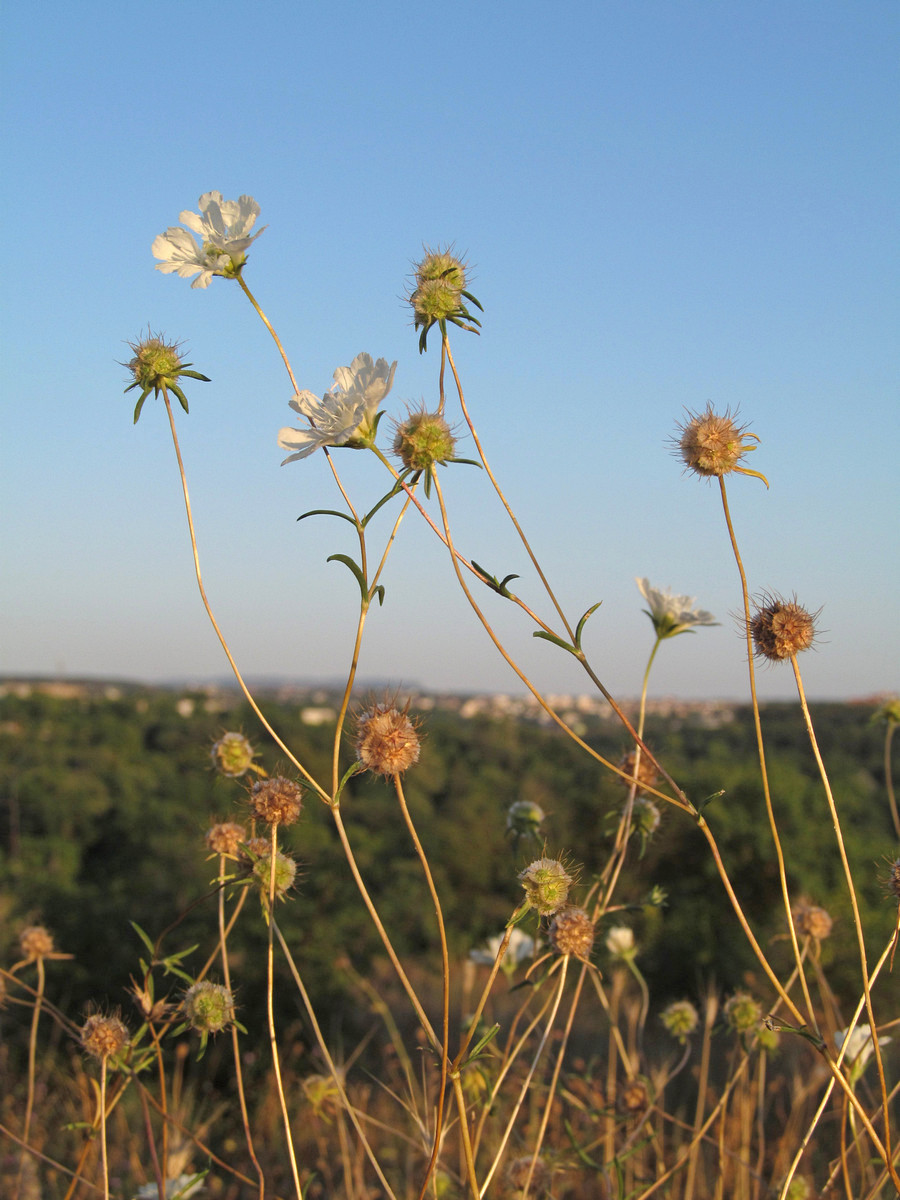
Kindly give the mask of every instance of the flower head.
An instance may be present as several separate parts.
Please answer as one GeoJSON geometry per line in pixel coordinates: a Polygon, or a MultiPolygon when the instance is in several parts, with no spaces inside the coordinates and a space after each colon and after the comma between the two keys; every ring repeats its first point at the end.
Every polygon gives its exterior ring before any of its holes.
{"type": "Polygon", "coordinates": [[[732,1030],[740,1034],[758,1032],[762,1018],[762,1010],[759,1002],[751,995],[744,991],[736,991],[726,1002],[723,1009],[725,1019],[732,1030]]]}
{"type": "MultiPolygon", "coordinates": [[[[536,944],[534,939],[516,927],[511,932],[505,955],[501,965],[504,970],[510,971],[524,961],[534,956],[536,944]]],[[[493,966],[505,934],[497,934],[487,939],[486,949],[476,949],[469,952],[470,960],[480,965],[493,966]]]]}
{"type": "Polygon", "coordinates": [[[214,853],[233,857],[237,856],[241,846],[247,839],[246,829],[242,825],[231,822],[224,822],[213,825],[206,833],[205,838],[208,848],[214,853]]]}
{"type": "Polygon", "coordinates": [[[200,214],[185,209],[178,218],[199,238],[199,242],[185,230],[174,226],[157,236],[152,245],[153,256],[161,260],[155,268],[164,273],[176,273],[182,277],[199,276],[191,283],[192,288],[207,288],[214,274],[232,279],[238,276],[246,260],[246,250],[263,229],[251,236],[249,232],[259,214],[259,205],[251,196],[243,195],[236,201],[224,201],[220,192],[212,190],[199,198],[200,214]]]}
{"type": "Polygon", "coordinates": [[[714,412],[712,405],[708,404],[706,410],[698,415],[687,411],[687,420],[679,426],[680,436],[678,443],[679,454],[688,468],[702,477],[720,477],[732,472],[757,477],[769,486],[764,476],[738,464],[744,455],[756,448],[758,436],[747,432],[747,426],[738,425],[728,409],[722,416],[714,412]]]}
{"type": "Polygon", "coordinates": [[[250,805],[254,816],[268,824],[290,825],[298,820],[302,807],[302,789],[294,782],[283,777],[277,776],[256,782],[250,792],[250,805]]]}
{"type": "Polygon", "coordinates": [[[117,1016],[95,1013],[87,1018],[80,1032],[81,1045],[87,1053],[102,1061],[116,1056],[125,1048],[129,1039],[127,1028],[117,1016]]]}
{"type": "Polygon", "coordinates": [[[133,376],[133,382],[125,389],[125,393],[139,387],[141,392],[134,411],[134,424],[138,420],[145,400],[152,390],[156,396],[169,391],[176,395],[185,412],[189,412],[187,400],[178,381],[184,377],[210,382],[208,377],[190,369],[191,364],[181,360],[179,343],[167,343],[160,334],[155,335],[148,329],[146,337],[135,342],[128,343],[133,353],[132,359],[126,364],[133,376]]]}
{"type": "Polygon", "coordinates": [[[365,769],[384,776],[399,776],[418,761],[420,750],[420,738],[415,722],[408,716],[408,705],[402,710],[398,710],[394,703],[388,701],[384,703],[373,703],[357,715],[356,755],[365,769]]]}
{"type": "Polygon", "coordinates": [[[54,954],[55,948],[52,934],[43,925],[32,925],[24,928],[20,931],[19,940],[21,951],[27,961],[37,961],[54,954]]]}
{"type": "Polygon", "coordinates": [[[335,385],[321,398],[306,390],[299,393],[289,402],[291,407],[310,422],[309,428],[284,427],[278,433],[278,445],[293,452],[281,464],[307,457],[319,448],[327,446],[347,446],[357,449],[373,446],[379,417],[378,408],[392,386],[396,363],[389,364],[382,357],[375,362],[368,353],[359,353],[349,367],[338,367],[334,373],[335,385]]]}
{"type": "Polygon", "coordinates": [[[531,837],[538,838],[540,834],[540,829],[546,815],[540,805],[531,801],[521,800],[512,802],[507,811],[506,831],[511,837],[522,838],[531,837]]]}
{"type": "Polygon", "coordinates": [[[405,468],[420,471],[430,471],[436,463],[445,463],[453,458],[455,450],[455,440],[449,426],[440,413],[430,413],[423,410],[410,412],[405,421],[396,423],[396,431],[392,450],[401,460],[405,468]]]}
{"type": "Polygon", "coordinates": [[[254,769],[255,750],[249,740],[240,732],[226,732],[213,745],[211,755],[214,767],[223,775],[229,778],[238,778],[254,769]]]}
{"type": "Polygon", "coordinates": [[[549,940],[554,950],[561,955],[571,955],[582,961],[587,961],[592,950],[594,939],[594,926],[588,913],[583,908],[571,906],[560,909],[555,915],[549,928],[549,940]]]}
{"type": "Polygon", "coordinates": [[[560,860],[543,857],[532,862],[519,873],[518,877],[525,891],[527,902],[541,915],[552,915],[566,905],[569,890],[574,881],[573,877],[560,860]]]}
{"type": "Polygon", "coordinates": [[[658,778],[658,772],[656,767],[646,754],[638,756],[635,750],[626,753],[620,760],[618,765],[623,774],[616,778],[628,789],[635,788],[635,794],[640,795],[646,788],[655,786],[658,778]]]}
{"type": "Polygon", "coordinates": [[[644,610],[651,620],[658,638],[662,640],[686,632],[693,632],[694,626],[713,626],[718,624],[711,613],[696,608],[694,599],[688,596],[675,594],[667,589],[659,589],[652,586],[647,578],[637,578],[636,582],[641,593],[650,606],[648,610],[644,610]]]}
{"type": "Polygon", "coordinates": [[[217,1033],[228,1027],[234,1021],[235,1011],[233,995],[227,987],[205,980],[201,980],[190,987],[185,993],[182,1004],[185,1017],[190,1027],[202,1034],[217,1033]]]}
{"type": "Polygon", "coordinates": [[[816,941],[820,941],[830,936],[833,926],[833,920],[829,913],[822,907],[813,905],[806,900],[801,900],[794,909],[793,916],[796,929],[805,936],[811,937],[816,941]]]}
{"type": "Polygon", "coordinates": [[[776,662],[792,658],[798,653],[809,648],[813,643],[816,633],[815,622],[819,612],[811,613],[800,605],[796,600],[786,600],[774,595],[763,597],[750,623],[750,630],[757,655],[776,662]]]}
{"type": "MultiPolygon", "coordinates": [[[[874,1053],[874,1047],[871,1026],[867,1023],[860,1023],[848,1034],[847,1028],[834,1033],[835,1042],[839,1051],[845,1048],[844,1060],[849,1066],[851,1082],[855,1082],[860,1076],[874,1053]]],[[[887,1045],[892,1039],[886,1036],[878,1036],[878,1046],[887,1045]]]]}
{"type": "Polygon", "coordinates": [[[635,939],[632,929],[626,926],[615,926],[610,928],[605,939],[606,949],[613,958],[620,959],[627,961],[634,958],[636,953],[635,939]]]}
{"type": "Polygon", "coordinates": [[[480,322],[469,312],[464,300],[473,304],[482,312],[482,306],[467,288],[467,264],[453,253],[452,247],[431,249],[426,246],[424,257],[415,265],[414,284],[408,296],[414,315],[414,327],[422,330],[419,341],[420,354],[427,349],[427,333],[434,324],[438,325],[442,334],[446,336],[446,325],[448,321],[466,330],[477,333],[480,322]]]}
{"type": "Polygon", "coordinates": [[[695,1006],[688,1000],[674,1001],[660,1014],[660,1018],[667,1031],[683,1045],[686,1041],[687,1037],[696,1030],[699,1024],[699,1015],[695,1006]]]}

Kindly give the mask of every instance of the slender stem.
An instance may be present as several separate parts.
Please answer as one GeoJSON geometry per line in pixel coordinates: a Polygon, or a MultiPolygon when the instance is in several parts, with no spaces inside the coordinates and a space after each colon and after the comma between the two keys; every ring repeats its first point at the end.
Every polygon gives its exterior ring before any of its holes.
{"type": "Polygon", "coordinates": [[[104,1200],[109,1200],[109,1180],[107,1134],[106,1107],[107,1073],[107,1056],[102,1056],[101,1063],[100,1097],[99,1101],[100,1109],[101,1161],[102,1167],[104,1200]]]}
{"type": "Polygon", "coordinates": [[[320,797],[328,801],[328,796],[297,759],[271,726],[246,685],[211,609],[203,584],[185,471],[172,410],[167,390],[162,390],[177,459],[186,511],[196,577],[202,602],[217,637],[224,651],[240,689],[263,726],[281,750],[320,797]]]}
{"type": "MultiPolygon", "coordinates": [[[[37,955],[36,964],[38,977],[30,1027],[28,1050],[28,1070],[26,1107],[23,1125],[23,1142],[28,1143],[33,1112],[35,1088],[37,1033],[45,986],[45,970],[43,956],[37,955]]],[[[26,1154],[23,1150],[16,1182],[16,1196],[19,1197],[26,1154]]]]}
{"type": "Polygon", "coordinates": [[[873,1046],[882,1097],[882,1106],[885,1122],[885,1159],[894,1183],[900,1192],[900,1176],[892,1165],[890,1117],[883,1063],[877,1036],[877,1026],[872,1004],[865,942],[854,882],[843,838],[840,821],[826,769],[820,753],[805,694],[796,655],[791,655],[791,661],[807,732],[823,785],[832,819],[842,865],[850,898],[859,952],[865,1006],[870,1024],[873,1046]]]}
{"type": "Polygon", "coordinates": [[[244,280],[241,272],[236,277],[239,284],[274,340],[285,366],[295,393],[300,392],[290,364],[281,342],[269,320],[254,297],[244,280]]]}
{"type": "Polygon", "coordinates": [[[884,764],[885,780],[891,814],[897,838],[900,839],[900,815],[893,785],[891,748],[894,731],[897,723],[890,719],[887,725],[884,749],[884,764]]]}
{"type": "Polygon", "coordinates": [[[809,1024],[818,1034],[818,1026],[801,958],[788,888],[785,863],[770,791],[755,676],[754,650],[752,637],[749,593],[746,576],[731,518],[724,475],[719,477],[720,491],[724,515],[735,561],[740,575],[749,679],[760,772],[765,804],[777,860],[780,885],[787,924],[795,961],[797,965],[809,1024]]]}

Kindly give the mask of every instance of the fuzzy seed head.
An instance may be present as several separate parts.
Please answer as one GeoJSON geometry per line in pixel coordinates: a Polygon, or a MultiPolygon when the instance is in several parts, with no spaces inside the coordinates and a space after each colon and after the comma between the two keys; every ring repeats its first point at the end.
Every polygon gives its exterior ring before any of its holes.
{"type": "Polygon", "coordinates": [[[660,1014],[660,1018],[667,1031],[683,1045],[686,1041],[688,1036],[696,1030],[699,1024],[699,1015],[695,1006],[687,1000],[673,1002],[660,1014]]]}
{"type": "Polygon", "coordinates": [[[646,1112],[650,1103],[649,1089],[643,1079],[633,1078],[623,1082],[619,1090],[617,1099],[620,1110],[631,1116],[639,1116],[646,1112]]]}
{"type": "Polygon", "coordinates": [[[517,1158],[510,1162],[506,1173],[508,1182],[516,1197],[521,1194],[528,1185],[528,1195],[535,1200],[543,1200],[548,1197],[551,1178],[549,1168],[541,1158],[535,1160],[531,1154],[517,1158]]]}
{"type": "Polygon", "coordinates": [[[771,661],[784,661],[811,647],[815,637],[815,621],[818,614],[812,614],[797,603],[796,599],[786,600],[776,596],[764,597],[751,620],[750,629],[756,654],[771,661]]]}
{"type": "Polygon", "coordinates": [[[574,881],[560,860],[543,857],[534,861],[519,873],[518,877],[525,891],[527,901],[541,915],[552,915],[566,905],[569,889],[574,881]]]}
{"type": "Polygon", "coordinates": [[[740,460],[749,451],[755,448],[756,436],[747,432],[747,426],[738,425],[728,409],[723,415],[716,414],[710,403],[702,414],[687,414],[689,419],[679,426],[681,434],[679,445],[680,454],[687,467],[702,477],[722,476],[736,470],[743,473],[744,469],[739,466],[740,460]]]}
{"type": "Polygon", "coordinates": [[[357,716],[356,754],[359,760],[367,770],[385,776],[399,776],[419,760],[420,740],[415,724],[408,715],[408,705],[401,712],[391,702],[373,704],[357,716]]]}
{"type": "Polygon", "coordinates": [[[223,776],[237,779],[253,768],[254,750],[250,742],[243,734],[236,732],[226,732],[212,747],[211,755],[214,766],[223,776]]]}
{"type": "Polygon", "coordinates": [[[886,884],[888,895],[891,896],[900,904],[900,857],[896,857],[893,861],[889,862],[886,880],[886,884]]]}
{"type": "Polygon", "coordinates": [[[225,986],[202,980],[191,986],[185,994],[182,1004],[183,1011],[188,1024],[196,1031],[202,1033],[217,1033],[231,1025],[234,1019],[235,1011],[232,992],[225,986]]]}
{"type": "Polygon", "coordinates": [[[286,826],[295,823],[299,818],[302,807],[302,792],[297,784],[284,777],[275,777],[255,782],[250,793],[250,805],[254,816],[266,824],[286,826]]]}
{"type": "Polygon", "coordinates": [[[638,798],[633,805],[632,818],[635,830],[645,839],[649,838],[656,832],[661,820],[661,816],[658,806],[652,801],[646,798],[638,798]]]}
{"type": "Polygon", "coordinates": [[[618,765],[620,769],[628,777],[618,776],[619,782],[629,789],[636,782],[636,794],[641,794],[645,788],[654,786],[658,778],[658,773],[654,765],[646,756],[642,754],[637,764],[637,769],[635,773],[635,765],[637,757],[636,751],[630,751],[622,757],[618,765]]]}
{"type": "Polygon", "coordinates": [[[392,450],[403,462],[404,467],[416,470],[427,470],[437,463],[443,463],[452,458],[455,452],[455,440],[447,423],[439,413],[429,413],[424,410],[409,413],[406,420],[396,424],[396,432],[392,450]]]}
{"type": "Polygon", "coordinates": [[[224,822],[213,825],[207,832],[205,838],[208,848],[214,853],[228,856],[233,858],[238,855],[242,844],[247,840],[246,830],[242,825],[231,822],[224,822]]]}
{"type": "Polygon", "coordinates": [[[80,1038],[83,1049],[92,1056],[102,1061],[118,1055],[128,1043],[128,1030],[122,1021],[114,1015],[102,1015],[98,1013],[88,1017],[81,1029],[80,1038]]]}
{"type": "Polygon", "coordinates": [[[148,333],[147,337],[134,343],[129,343],[134,355],[127,365],[134,377],[134,382],[142,389],[160,389],[177,381],[183,366],[178,343],[167,343],[162,337],[148,333]]]}
{"type": "Polygon", "coordinates": [[[801,901],[797,906],[794,913],[795,926],[802,935],[811,937],[818,941],[823,940],[831,935],[833,924],[832,917],[824,908],[801,901]]]}
{"type": "Polygon", "coordinates": [[[537,837],[546,815],[541,807],[536,803],[529,801],[515,801],[508,808],[506,825],[507,833],[519,837],[537,837]]]}
{"type": "Polygon", "coordinates": [[[25,959],[29,961],[36,961],[54,953],[54,941],[51,933],[42,925],[33,925],[24,928],[19,935],[20,948],[25,959]]]}
{"type": "Polygon", "coordinates": [[[455,288],[458,293],[466,288],[466,264],[451,252],[451,248],[443,249],[431,249],[425,246],[425,256],[416,266],[415,271],[416,282],[420,285],[429,281],[443,281],[447,286],[455,288]]]}
{"type": "Polygon", "coordinates": [[[573,906],[562,909],[555,914],[549,930],[549,941],[559,955],[571,955],[586,962],[592,950],[594,938],[594,927],[588,914],[583,908],[573,906]]]}
{"type": "Polygon", "coordinates": [[[762,1015],[762,1010],[758,1001],[748,993],[743,991],[738,991],[731,996],[724,1005],[723,1012],[726,1021],[732,1030],[737,1033],[759,1032],[762,1015]]]}
{"type": "MultiPolygon", "coordinates": [[[[276,900],[283,899],[293,885],[297,870],[297,864],[293,858],[276,850],[274,880],[275,878],[274,895],[276,900]]],[[[268,898],[271,892],[272,866],[271,846],[268,853],[255,862],[252,869],[252,873],[259,882],[264,898],[268,898]]]]}

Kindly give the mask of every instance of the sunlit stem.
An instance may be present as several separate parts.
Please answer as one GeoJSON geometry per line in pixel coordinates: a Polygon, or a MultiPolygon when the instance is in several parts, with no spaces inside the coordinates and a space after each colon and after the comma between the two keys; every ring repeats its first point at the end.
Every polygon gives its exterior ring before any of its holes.
{"type": "MultiPolygon", "coordinates": [[[[29,1137],[34,1103],[35,1089],[37,1034],[45,987],[45,970],[43,957],[39,954],[36,959],[37,975],[37,986],[35,990],[28,1046],[28,1069],[26,1106],[23,1124],[23,1142],[27,1144],[29,1137]]],[[[16,1196],[19,1197],[26,1155],[23,1150],[16,1182],[16,1196]]]]}
{"type": "Polygon", "coordinates": [[[236,277],[239,284],[274,340],[289,376],[295,395],[299,390],[289,360],[279,338],[269,320],[263,311],[244,280],[242,273],[238,273],[236,277]]]}
{"type": "Polygon", "coordinates": [[[889,719],[886,731],[884,751],[884,769],[886,786],[891,814],[897,838],[900,839],[900,815],[894,790],[892,774],[892,760],[891,751],[893,735],[897,723],[889,719]]]}
{"type": "Polygon", "coordinates": [[[228,645],[211,609],[203,584],[186,477],[172,409],[167,391],[163,387],[163,397],[169,421],[182,486],[196,577],[199,591],[204,608],[225,654],[240,689],[263,726],[281,750],[320,797],[327,801],[329,797],[298,760],[275,731],[264,715],[246,684],[231,653],[228,645]]]}
{"type": "Polygon", "coordinates": [[[839,817],[825,766],[820,753],[807,703],[796,655],[791,655],[791,661],[807,732],[820,775],[831,815],[837,843],[851,903],[858,945],[865,1005],[871,1029],[874,1053],[882,1096],[882,1106],[885,1123],[885,1160],[895,1184],[900,1192],[900,1178],[891,1161],[891,1135],[886,1083],[881,1052],[878,1042],[876,1021],[872,1004],[864,935],[855,887],[845,847],[839,817]]]}
{"type": "Polygon", "coordinates": [[[721,500],[731,546],[740,577],[744,618],[744,629],[747,651],[748,672],[760,772],[765,804],[777,860],[779,877],[787,925],[805,1004],[808,1022],[818,1034],[818,1026],[800,954],[787,880],[784,857],[773,806],[769,785],[765,751],[756,685],[753,644],[751,630],[750,600],[746,576],[736,537],[731,519],[724,476],[719,476],[721,500]]]}
{"type": "Polygon", "coordinates": [[[103,1181],[103,1190],[104,1200],[109,1200],[109,1176],[107,1134],[106,1102],[107,1084],[107,1056],[105,1055],[101,1058],[100,1071],[100,1095],[99,1099],[100,1113],[101,1159],[101,1166],[103,1181]]]}

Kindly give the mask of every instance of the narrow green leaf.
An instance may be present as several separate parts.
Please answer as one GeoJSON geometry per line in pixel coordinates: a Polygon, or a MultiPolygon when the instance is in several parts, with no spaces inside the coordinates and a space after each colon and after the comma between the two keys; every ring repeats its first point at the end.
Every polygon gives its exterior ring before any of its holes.
{"type": "Polygon", "coordinates": [[[707,797],[702,801],[697,808],[698,815],[702,813],[709,804],[725,794],[725,789],[721,789],[707,797]]]}
{"type": "Polygon", "coordinates": [[[346,555],[340,554],[333,554],[327,558],[326,562],[337,561],[341,562],[351,570],[359,585],[361,593],[361,597],[364,604],[369,603],[368,586],[365,577],[360,567],[353,559],[346,555]]]}
{"type": "Polygon", "coordinates": [[[379,603],[379,607],[383,606],[385,591],[384,585],[378,585],[375,589],[372,598],[377,598],[379,603]]]}
{"type": "Polygon", "coordinates": [[[587,621],[590,617],[601,605],[602,601],[596,603],[587,610],[581,618],[576,628],[575,641],[575,645],[580,652],[581,649],[581,638],[583,629],[587,621]]]}
{"type": "Polygon", "coordinates": [[[179,372],[179,376],[186,376],[200,381],[211,382],[210,378],[196,371],[183,369],[179,372]]]}
{"type": "Polygon", "coordinates": [[[155,948],[154,944],[144,930],[134,921],[129,921],[132,927],[150,953],[152,958],[155,954],[155,948]]]}
{"type": "Polygon", "coordinates": [[[347,521],[356,528],[356,523],[352,517],[345,513],[339,511],[327,509],[317,509],[315,510],[310,510],[300,515],[296,520],[299,521],[314,515],[331,515],[343,519],[347,521]]]}
{"type": "Polygon", "coordinates": [[[533,637],[549,641],[577,657],[578,653],[577,648],[553,634],[543,631],[537,631],[532,634],[533,637]]]}
{"type": "Polygon", "coordinates": [[[189,412],[188,402],[181,388],[175,383],[171,383],[169,386],[170,390],[176,395],[184,411],[187,413],[189,412]]]}
{"type": "Polygon", "coordinates": [[[151,389],[145,389],[138,400],[134,412],[133,424],[136,424],[140,416],[143,405],[151,389]]]}
{"type": "Polygon", "coordinates": [[[389,501],[403,490],[401,486],[398,482],[387,492],[361,520],[362,527],[365,528],[374,515],[389,501]]]}

